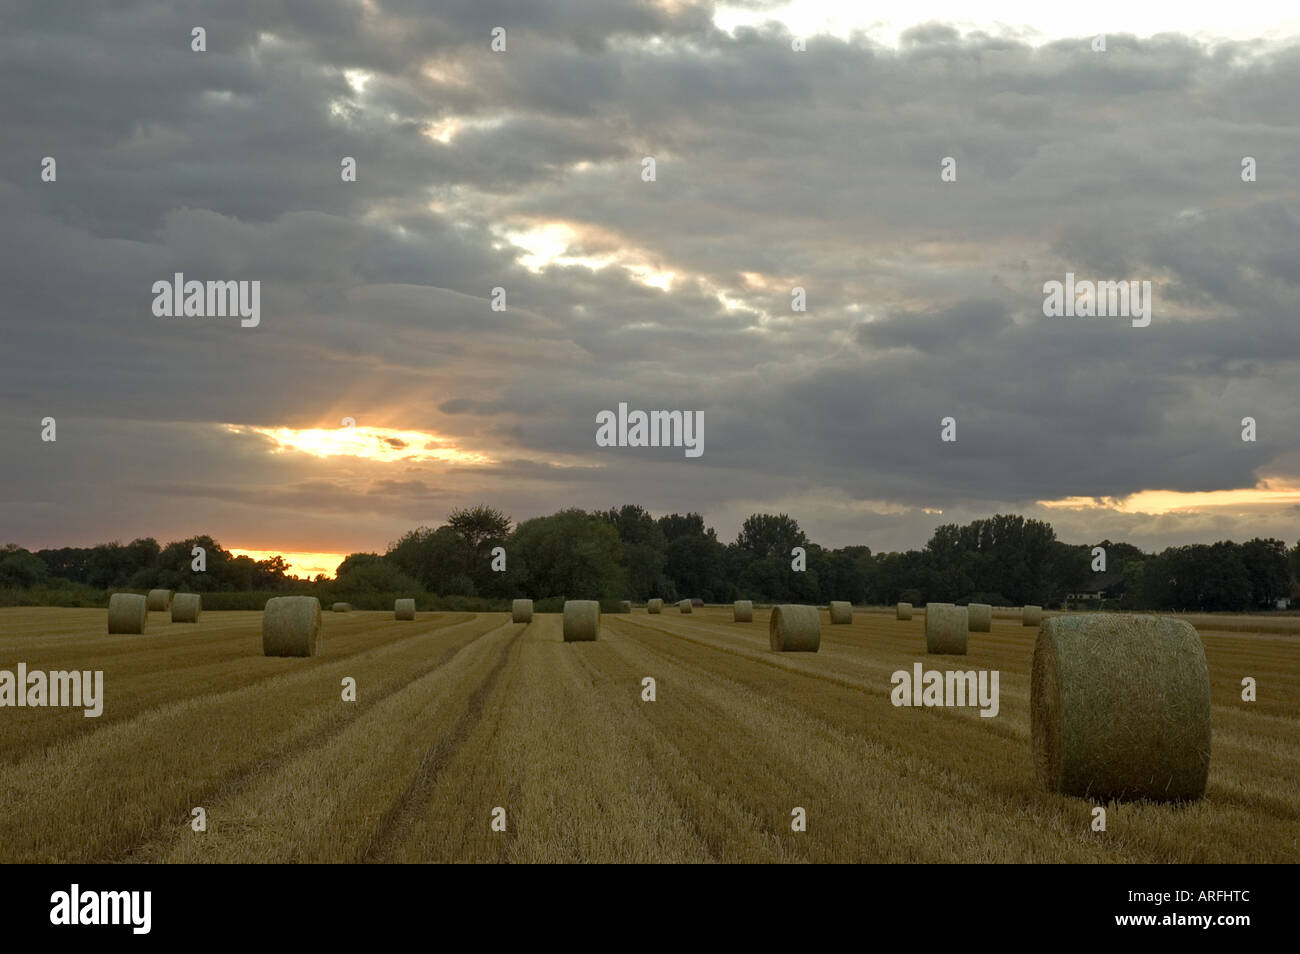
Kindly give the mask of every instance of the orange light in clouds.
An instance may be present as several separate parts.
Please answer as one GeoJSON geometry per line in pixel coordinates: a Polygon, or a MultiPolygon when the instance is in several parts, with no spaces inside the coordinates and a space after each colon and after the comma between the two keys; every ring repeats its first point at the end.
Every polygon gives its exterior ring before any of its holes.
{"type": "Polygon", "coordinates": [[[329,577],[334,576],[340,564],[348,554],[341,553],[246,549],[242,548],[229,548],[229,552],[236,556],[247,556],[256,561],[266,560],[278,555],[282,557],[289,566],[288,574],[309,580],[322,573],[329,577]]]}
{"type": "Polygon", "coordinates": [[[250,426],[226,425],[227,430],[237,434],[260,434],[274,442],[276,452],[297,452],[319,457],[347,456],[378,461],[434,461],[464,464],[492,463],[492,459],[480,453],[462,450],[450,439],[426,432],[359,426],[324,429],[319,428],[295,429],[286,427],[268,428],[250,426]]]}
{"type": "Polygon", "coordinates": [[[1037,502],[1041,506],[1060,509],[1108,509],[1126,513],[1163,514],[1176,511],[1196,511],[1216,508],[1269,505],[1300,505],[1300,487],[1276,486],[1271,481],[1262,481],[1258,487],[1202,492],[1183,492],[1168,490],[1145,490],[1120,498],[1069,497],[1053,501],[1042,500],[1037,502]]]}

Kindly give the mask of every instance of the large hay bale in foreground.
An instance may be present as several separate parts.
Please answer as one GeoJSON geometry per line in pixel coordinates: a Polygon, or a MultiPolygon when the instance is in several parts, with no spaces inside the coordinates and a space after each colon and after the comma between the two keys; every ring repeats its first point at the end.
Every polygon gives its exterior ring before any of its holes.
{"type": "Polygon", "coordinates": [[[830,624],[851,624],[853,612],[851,602],[845,601],[831,601],[829,604],[830,624]]]}
{"type": "Polygon", "coordinates": [[[804,651],[818,652],[820,641],[820,614],[817,606],[787,604],[772,607],[769,623],[769,639],[771,651],[777,652],[804,651]]]}
{"type": "Polygon", "coordinates": [[[566,600],[563,609],[563,638],[565,642],[578,641],[595,641],[598,637],[600,621],[600,606],[598,601],[590,600],[566,600]]]}
{"type": "Polygon", "coordinates": [[[1208,668],[1201,640],[1193,625],[1172,617],[1086,614],[1048,618],[1040,627],[1035,645],[1031,683],[1031,739],[1037,779],[1046,790],[1098,800],[1147,798],[1166,802],[1199,799],[1205,792],[1211,752],[1211,704],[1208,668]]]}
{"type": "Polygon", "coordinates": [[[738,600],[734,602],[733,611],[733,621],[738,622],[752,622],[753,616],[753,603],[749,600],[738,600]]]}
{"type": "Polygon", "coordinates": [[[147,607],[149,611],[167,611],[170,607],[173,597],[173,591],[168,589],[152,589],[148,592],[147,603],[147,607]]]}
{"type": "Polygon", "coordinates": [[[659,598],[654,598],[647,601],[647,612],[650,614],[661,614],[664,603],[663,599],[659,598]]]}
{"type": "Polygon", "coordinates": [[[687,599],[683,599],[678,602],[679,611],[684,614],[689,614],[693,612],[693,606],[691,600],[687,599]]]}
{"type": "Polygon", "coordinates": [[[414,598],[402,598],[395,601],[394,612],[396,620],[401,620],[412,621],[416,619],[416,604],[414,598]]]}
{"type": "Polygon", "coordinates": [[[992,608],[990,604],[971,603],[967,607],[969,632],[991,632],[992,608]]]}
{"type": "Polygon", "coordinates": [[[320,645],[321,607],[317,597],[299,596],[287,596],[270,598],[264,608],[262,624],[262,643],[264,656],[284,656],[305,657],[318,655],[320,645]]]}
{"type": "Polygon", "coordinates": [[[197,594],[178,593],[174,595],[171,604],[171,621],[175,623],[181,622],[186,623],[198,623],[201,615],[201,595],[197,594]]]}
{"type": "Polygon", "coordinates": [[[913,607],[911,603],[905,602],[898,602],[896,609],[896,620],[911,620],[913,615],[913,607]]]}
{"type": "Polygon", "coordinates": [[[109,634],[143,634],[147,621],[148,609],[146,597],[135,594],[116,593],[111,595],[108,607],[107,624],[109,634]]]}
{"type": "Polygon", "coordinates": [[[512,603],[512,623],[531,623],[533,615],[533,600],[521,598],[519,599],[514,599],[512,603]]]}
{"type": "Polygon", "coordinates": [[[331,607],[331,612],[351,612],[353,608],[350,603],[344,602],[334,602],[331,607]]]}
{"type": "Polygon", "coordinates": [[[966,607],[960,607],[946,603],[928,603],[926,607],[925,628],[927,652],[933,654],[965,655],[967,651],[968,616],[966,607]]]}
{"type": "Polygon", "coordinates": [[[1043,618],[1041,606],[1033,605],[1025,605],[1022,609],[1022,626],[1039,626],[1042,622],[1043,618]]]}

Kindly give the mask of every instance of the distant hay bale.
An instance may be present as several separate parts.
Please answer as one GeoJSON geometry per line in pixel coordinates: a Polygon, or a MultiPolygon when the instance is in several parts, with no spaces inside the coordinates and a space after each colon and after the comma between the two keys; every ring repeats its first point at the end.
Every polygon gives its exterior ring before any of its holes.
{"type": "Polygon", "coordinates": [[[632,602],[625,600],[620,602],[620,610],[625,613],[631,613],[632,609],[632,602]]]}
{"type": "Polygon", "coordinates": [[[318,655],[319,649],[319,632],[321,624],[321,607],[317,597],[297,596],[269,598],[264,608],[262,624],[262,643],[264,656],[286,656],[305,657],[318,655]]]}
{"type": "Polygon", "coordinates": [[[925,629],[927,652],[933,654],[965,655],[967,651],[968,616],[966,607],[960,607],[946,603],[927,603],[925,629]]]}
{"type": "Polygon", "coordinates": [[[334,602],[331,607],[332,612],[351,612],[353,608],[350,603],[344,602],[334,602]]]}
{"type": "Polygon", "coordinates": [[[907,602],[898,602],[896,609],[896,620],[911,620],[913,613],[913,607],[911,603],[907,602]]]}
{"type": "Polygon", "coordinates": [[[851,602],[845,601],[830,601],[829,606],[830,620],[831,624],[851,624],[853,614],[851,602]]]}
{"type": "Polygon", "coordinates": [[[148,606],[146,597],[134,594],[116,593],[110,596],[107,617],[108,634],[143,634],[147,622],[148,606]]]}
{"type": "Polygon", "coordinates": [[[1031,680],[1031,739],[1037,778],[1045,790],[1098,800],[1143,798],[1162,801],[1196,800],[1205,794],[1211,751],[1211,704],[1209,674],[1201,638],[1191,623],[1169,617],[1110,614],[1055,616],[1043,622],[1036,637],[1031,680]]]}
{"type": "Polygon", "coordinates": [[[1039,626],[1043,619],[1041,606],[1033,605],[1025,605],[1022,610],[1022,626],[1039,626]]]}
{"type": "Polygon", "coordinates": [[[684,614],[689,614],[693,612],[693,607],[690,599],[683,599],[678,602],[679,611],[684,614]]]}
{"type": "Polygon", "coordinates": [[[416,619],[416,607],[414,598],[404,598],[395,600],[395,606],[394,611],[396,620],[405,620],[410,621],[416,619]]]}
{"type": "Polygon", "coordinates": [[[770,649],[775,652],[807,651],[817,652],[820,644],[820,614],[817,606],[786,604],[772,607],[769,625],[770,649]]]}
{"type": "Polygon", "coordinates": [[[521,598],[519,599],[514,599],[512,603],[512,623],[531,623],[533,615],[533,600],[521,598]]]}
{"type": "Polygon", "coordinates": [[[972,603],[967,606],[969,632],[991,632],[992,608],[990,604],[972,603]]]}
{"type": "Polygon", "coordinates": [[[564,642],[579,641],[595,641],[598,637],[600,622],[600,606],[598,601],[590,600],[566,600],[563,609],[563,638],[564,642]]]}
{"type": "Polygon", "coordinates": [[[752,622],[753,616],[753,603],[749,600],[738,600],[734,602],[733,613],[733,621],[738,622],[752,622]]]}
{"type": "Polygon", "coordinates": [[[171,604],[171,620],[175,623],[198,623],[201,613],[201,596],[197,594],[179,593],[174,595],[171,604]]]}
{"type": "Polygon", "coordinates": [[[647,601],[647,612],[650,614],[661,614],[664,602],[662,598],[654,598],[647,601]]]}
{"type": "Polygon", "coordinates": [[[173,598],[173,591],[168,589],[152,589],[148,592],[147,603],[147,607],[149,611],[165,611],[169,609],[173,598]]]}

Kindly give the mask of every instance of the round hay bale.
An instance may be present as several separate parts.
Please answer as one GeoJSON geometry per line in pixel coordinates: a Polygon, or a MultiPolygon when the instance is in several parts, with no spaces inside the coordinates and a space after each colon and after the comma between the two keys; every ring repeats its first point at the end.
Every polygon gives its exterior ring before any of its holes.
{"type": "Polygon", "coordinates": [[[621,612],[628,613],[632,613],[632,602],[625,600],[620,602],[620,608],[621,612]]]}
{"type": "Polygon", "coordinates": [[[600,608],[598,600],[566,600],[563,609],[563,638],[564,642],[579,641],[595,641],[598,637],[600,622],[600,608]]]}
{"type": "Polygon", "coordinates": [[[318,655],[320,645],[321,607],[317,597],[297,596],[269,598],[264,608],[262,624],[262,643],[264,656],[287,656],[304,657],[318,655]]]}
{"type": "Polygon", "coordinates": [[[926,607],[926,617],[925,628],[927,652],[933,654],[965,655],[967,651],[968,616],[966,607],[960,607],[945,603],[928,603],[926,607]]]}
{"type": "Polygon", "coordinates": [[[414,598],[402,598],[395,601],[394,612],[396,620],[414,621],[416,617],[416,606],[414,598]]]}
{"type": "Polygon", "coordinates": [[[351,604],[344,602],[336,602],[332,604],[331,609],[334,612],[351,612],[353,608],[352,608],[351,604]]]}
{"type": "Polygon", "coordinates": [[[1031,739],[1037,779],[1046,790],[1098,800],[1146,798],[1161,801],[1197,800],[1205,794],[1211,751],[1211,704],[1209,674],[1201,638],[1191,623],[1169,617],[1110,614],[1082,614],[1049,618],[1041,624],[1035,644],[1031,682],[1031,739]]]}
{"type": "Polygon", "coordinates": [[[969,632],[991,632],[992,608],[990,604],[971,603],[967,607],[969,632]]]}
{"type": "Polygon", "coordinates": [[[689,614],[693,612],[692,600],[687,599],[682,599],[678,604],[679,611],[684,614],[689,614]]]}
{"type": "Polygon", "coordinates": [[[738,622],[752,622],[753,616],[753,603],[749,600],[738,600],[734,602],[733,613],[733,621],[738,622]]]}
{"type": "Polygon", "coordinates": [[[186,623],[198,623],[201,613],[201,596],[197,594],[177,593],[173,598],[171,604],[171,621],[175,623],[181,622],[186,623]]]}
{"type": "Polygon", "coordinates": [[[109,634],[142,634],[146,627],[148,610],[146,597],[134,594],[116,593],[111,595],[108,607],[107,624],[109,634]]]}
{"type": "Polygon", "coordinates": [[[1025,605],[1022,609],[1022,626],[1039,626],[1042,622],[1043,618],[1041,606],[1033,605],[1025,605]]]}
{"type": "Polygon", "coordinates": [[[818,652],[820,641],[820,614],[817,606],[784,604],[772,607],[769,625],[770,649],[775,652],[805,651],[818,652]]]}
{"type": "Polygon", "coordinates": [[[913,607],[911,603],[905,602],[898,602],[896,609],[896,620],[911,620],[913,615],[913,607]]]}
{"type": "Polygon", "coordinates": [[[173,591],[166,589],[152,589],[148,592],[147,601],[147,607],[149,611],[165,611],[169,609],[173,598],[173,591]]]}
{"type": "Polygon", "coordinates": [[[531,623],[533,615],[533,600],[521,598],[519,599],[514,599],[512,603],[512,623],[531,623]]]}
{"type": "Polygon", "coordinates": [[[831,601],[829,604],[830,624],[851,624],[853,614],[851,602],[845,601],[831,601]]]}
{"type": "Polygon", "coordinates": [[[654,598],[647,601],[647,612],[650,614],[661,614],[664,602],[662,598],[654,598]]]}

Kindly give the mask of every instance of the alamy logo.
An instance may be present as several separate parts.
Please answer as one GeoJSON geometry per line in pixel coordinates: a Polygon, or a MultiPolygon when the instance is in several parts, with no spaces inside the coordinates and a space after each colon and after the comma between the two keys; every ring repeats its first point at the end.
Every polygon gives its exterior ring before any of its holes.
{"type": "Polygon", "coordinates": [[[687,458],[701,457],[703,450],[703,411],[629,411],[626,402],[619,402],[617,413],[610,410],[599,411],[596,416],[596,445],[602,447],[683,447],[687,458]]]}
{"type": "Polygon", "coordinates": [[[891,700],[894,706],[956,707],[980,706],[980,717],[996,717],[999,710],[999,683],[1000,671],[923,671],[922,663],[915,663],[911,674],[902,669],[893,673],[890,681],[895,687],[891,693],[891,700]]]}
{"type": "Polygon", "coordinates": [[[56,925],[131,925],[135,934],[148,934],[151,929],[151,891],[81,891],[78,884],[73,883],[69,891],[56,891],[51,896],[50,923],[56,925]]]}
{"type": "Polygon", "coordinates": [[[185,281],[183,273],[177,272],[171,282],[161,280],[154,283],[152,289],[155,296],[152,308],[156,317],[241,317],[241,327],[257,327],[260,322],[260,281],[185,281]]]}
{"type": "Polygon", "coordinates": [[[1046,317],[1131,317],[1133,327],[1147,327],[1151,321],[1152,294],[1150,281],[1109,281],[1095,282],[1084,280],[1076,283],[1074,273],[1068,272],[1064,283],[1052,279],[1043,285],[1044,300],[1043,313],[1046,317]]]}
{"type": "Polygon", "coordinates": [[[0,670],[0,707],[82,707],[86,718],[98,718],[103,712],[103,671],[28,671],[25,663],[19,662],[16,671],[0,670]]]}

